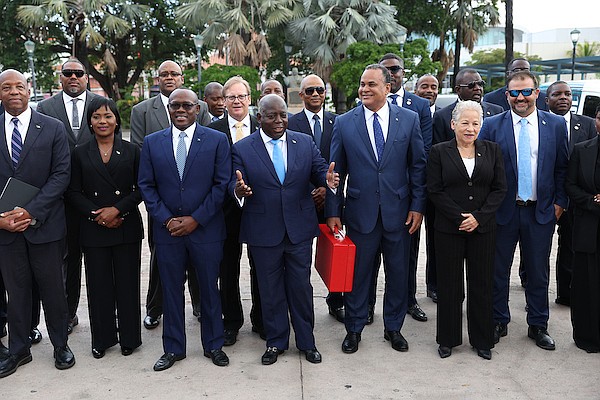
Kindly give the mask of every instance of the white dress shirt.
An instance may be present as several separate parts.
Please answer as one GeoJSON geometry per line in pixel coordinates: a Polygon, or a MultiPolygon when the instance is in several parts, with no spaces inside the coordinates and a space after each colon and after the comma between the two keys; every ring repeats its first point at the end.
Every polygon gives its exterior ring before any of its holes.
{"type": "MultiPolygon", "coordinates": [[[[537,201],[537,167],[539,143],[539,127],[537,109],[535,111],[525,118],[528,122],[528,131],[530,139],[531,176],[532,178],[532,192],[530,200],[533,201],[537,201]]],[[[518,160],[521,156],[518,151],[519,137],[521,127],[520,122],[523,117],[519,116],[511,110],[515,143],[517,156],[517,166],[518,164],[518,160]]]]}
{"type": "MultiPolygon", "coordinates": [[[[16,117],[19,119],[18,129],[21,135],[21,143],[24,144],[25,142],[27,131],[29,128],[30,123],[32,114],[30,107],[26,107],[26,110],[16,117]]],[[[5,111],[4,115],[5,117],[5,138],[7,145],[9,156],[12,157],[12,147],[11,145],[14,126],[13,122],[11,121],[14,116],[5,111]]]]}
{"type": "Polygon", "coordinates": [[[72,100],[75,98],[79,99],[76,105],[78,110],[79,122],[79,128],[87,123],[87,117],[83,115],[83,112],[85,107],[86,95],[86,91],[82,92],[79,96],[74,97],[68,96],[63,90],[62,96],[66,111],[70,126],[73,127],[73,105],[72,100]]]}
{"type": "Polygon", "coordinates": [[[227,116],[229,129],[233,144],[236,142],[236,125],[239,121],[243,123],[242,129],[244,138],[248,136],[252,133],[251,130],[251,121],[249,113],[240,121],[235,119],[228,114],[227,116]]]}
{"type": "MultiPolygon", "coordinates": [[[[377,158],[377,152],[374,135],[373,127],[374,111],[369,110],[367,107],[363,107],[364,109],[366,124],[369,137],[375,157],[377,158]]],[[[383,107],[378,110],[377,111],[384,138],[384,142],[387,141],[387,137],[388,133],[390,109],[387,101],[383,107]]]]}
{"type": "Polygon", "coordinates": [[[171,124],[171,120],[169,111],[168,106],[169,98],[161,93],[160,95],[161,101],[165,109],[169,123],[170,124],[171,124]]]}
{"type": "Polygon", "coordinates": [[[305,107],[304,112],[309,122],[310,127],[314,137],[314,128],[315,124],[314,115],[318,115],[319,119],[319,122],[321,126],[321,132],[323,132],[323,128],[324,128],[323,124],[323,120],[324,112],[322,107],[319,111],[320,112],[314,113],[306,108],[305,107]]]}
{"type": "MultiPolygon", "coordinates": [[[[183,131],[186,135],[184,138],[184,142],[186,146],[186,155],[189,154],[189,150],[191,146],[191,141],[195,131],[196,127],[196,122],[189,127],[183,131]]],[[[173,153],[176,160],[176,156],[177,148],[180,138],[179,137],[181,130],[180,130],[174,126],[172,127],[172,131],[173,153]]]]}

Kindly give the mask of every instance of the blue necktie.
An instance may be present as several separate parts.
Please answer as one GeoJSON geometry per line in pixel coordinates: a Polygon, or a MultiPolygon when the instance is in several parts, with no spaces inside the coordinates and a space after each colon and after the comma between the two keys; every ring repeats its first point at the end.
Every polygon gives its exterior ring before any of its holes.
{"type": "Polygon", "coordinates": [[[22,150],[22,138],[20,133],[18,129],[18,124],[19,120],[15,116],[10,120],[14,124],[14,128],[12,133],[11,144],[12,155],[11,156],[14,168],[16,169],[19,162],[21,150],[22,150]]]}
{"type": "Polygon", "coordinates": [[[383,155],[384,147],[385,142],[383,133],[382,128],[378,120],[378,114],[374,112],[373,121],[373,127],[375,143],[376,148],[377,152],[377,159],[380,164],[383,155]]]}
{"type": "Polygon", "coordinates": [[[521,127],[519,135],[518,156],[518,195],[521,200],[526,201],[530,199],[532,194],[531,156],[530,139],[528,129],[528,120],[524,118],[520,120],[521,127]]]}
{"type": "Polygon", "coordinates": [[[391,99],[391,104],[398,105],[397,100],[397,98],[400,96],[397,94],[390,94],[389,97],[391,97],[392,101],[391,99]]]}
{"type": "Polygon", "coordinates": [[[314,140],[318,148],[320,148],[322,137],[322,130],[319,117],[318,114],[314,114],[313,118],[314,122],[313,130],[314,140]]]}
{"type": "Polygon", "coordinates": [[[180,179],[182,179],[184,171],[186,160],[187,154],[185,142],[186,133],[182,131],[179,135],[179,140],[177,145],[176,154],[175,161],[176,159],[177,168],[179,173],[180,179]]]}
{"type": "Polygon", "coordinates": [[[283,153],[279,146],[280,139],[274,139],[270,141],[273,145],[273,150],[272,159],[274,166],[276,172],[278,177],[281,184],[283,184],[285,177],[285,166],[283,158],[283,153]]]}

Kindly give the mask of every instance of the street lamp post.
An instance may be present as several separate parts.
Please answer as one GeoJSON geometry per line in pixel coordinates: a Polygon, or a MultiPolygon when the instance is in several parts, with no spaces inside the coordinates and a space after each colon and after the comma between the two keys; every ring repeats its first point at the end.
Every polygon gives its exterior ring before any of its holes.
{"type": "Polygon", "coordinates": [[[574,80],[575,67],[576,47],[577,43],[579,39],[579,36],[581,32],[577,29],[575,29],[570,32],[570,36],[572,41],[573,46],[572,55],[572,67],[571,80],[574,80]]]}
{"type": "Polygon", "coordinates": [[[407,37],[407,31],[406,29],[402,29],[398,31],[397,35],[397,39],[399,46],[400,52],[403,58],[404,43],[405,44],[407,37]]]}
{"type": "Polygon", "coordinates": [[[204,39],[202,35],[198,34],[193,37],[194,42],[197,52],[198,74],[198,85],[199,85],[198,89],[199,97],[201,97],[201,91],[200,87],[201,81],[201,76],[202,72],[201,67],[201,51],[203,44],[204,39]]]}
{"type": "Polygon", "coordinates": [[[34,95],[34,101],[37,101],[37,94],[36,81],[34,61],[33,56],[35,48],[35,44],[32,40],[27,40],[24,44],[26,51],[28,55],[29,62],[29,66],[32,74],[32,83],[34,95]]]}

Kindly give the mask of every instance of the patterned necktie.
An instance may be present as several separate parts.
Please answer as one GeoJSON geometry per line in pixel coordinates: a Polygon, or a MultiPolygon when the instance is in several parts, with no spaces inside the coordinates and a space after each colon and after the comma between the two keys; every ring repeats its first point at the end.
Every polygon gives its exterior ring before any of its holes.
{"type": "Polygon", "coordinates": [[[180,179],[182,179],[184,171],[186,160],[187,154],[185,141],[186,133],[182,131],[179,135],[179,140],[177,146],[175,159],[176,159],[177,168],[179,173],[180,179]]]}
{"type": "Polygon", "coordinates": [[[318,148],[320,148],[322,137],[322,130],[320,122],[320,119],[318,114],[314,114],[313,118],[314,122],[313,130],[314,140],[318,148]]]}
{"type": "Polygon", "coordinates": [[[22,137],[18,129],[18,124],[19,120],[15,116],[10,120],[14,124],[14,128],[12,133],[11,144],[12,155],[11,156],[14,168],[16,169],[19,162],[21,150],[22,150],[22,137]]]}
{"type": "Polygon", "coordinates": [[[273,145],[273,150],[272,159],[274,166],[276,172],[278,177],[281,184],[283,184],[285,177],[285,166],[283,158],[283,154],[281,149],[279,146],[280,139],[274,139],[270,141],[273,145]]]}
{"type": "Polygon", "coordinates": [[[80,126],[79,112],[78,111],[77,103],[79,100],[78,98],[74,98],[70,101],[72,101],[72,129],[75,136],[76,137],[78,137],[80,126]]]}
{"type": "Polygon", "coordinates": [[[525,201],[529,200],[532,194],[531,154],[530,139],[528,129],[528,120],[524,118],[520,120],[521,127],[519,135],[518,154],[518,195],[521,200],[525,201]]]}
{"type": "Polygon", "coordinates": [[[383,133],[382,128],[378,120],[378,114],[374,112],[373,119],[373,129],[376,149],[377,151],[377,159],[380,164],[383,155],[384,147],[385,142],[383,133]]]}
{"type": "Polygon", "coordinates": [[[236,122],[235,126],[236,130],[236,137],[235,142],[237,142],[244,138],[243,130],[242,127],[243,129],[244,124],[241,122],[236,122]]]}
{"type": "Polygon", "coordinates": [[[400,96],[397,94],[390,94],[389,97],[391,97],[392,101],[391,99],[391,104],[398,105],[397,100],[397,98],[400,96]]]}

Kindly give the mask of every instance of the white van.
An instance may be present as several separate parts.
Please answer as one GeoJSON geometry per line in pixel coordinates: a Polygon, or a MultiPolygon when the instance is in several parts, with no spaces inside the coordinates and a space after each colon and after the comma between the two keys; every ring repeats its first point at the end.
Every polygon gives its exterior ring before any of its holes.
{"type": "MultiPolygon", "coordinates": [[[[572,107],[571,111],[580,115],[585,115],[595,119],[595,110],[600,104],[600,80],[575,80],[571,81],[564,81],[570,86],[572,93],[572,107]]],[[[545,92],[552,82],[548,82],[540,85],[540,89],[545,92]]]]}

